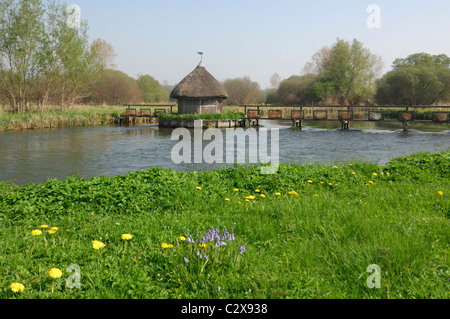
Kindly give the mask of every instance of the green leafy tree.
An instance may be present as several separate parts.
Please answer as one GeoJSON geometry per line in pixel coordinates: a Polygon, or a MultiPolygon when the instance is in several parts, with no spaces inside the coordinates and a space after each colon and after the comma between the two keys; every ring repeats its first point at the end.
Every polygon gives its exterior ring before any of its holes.
{"type": "Polygon", "coordinates": [[[371,53],[369,49],[365,48],[362,43],[355,39],[351,44],[339,38],[332,48],[329,58],[323,60],[322,72],[320,75],[324,82],[331,82],[334,86],[334,92],[337,96],[341,104],[356,104],[366,99],[375,92],[375,86],[376,78],[380,73],[382,66],[381,58],[371,53]]]}
{"type": "Polygon", "coordinates": [[[30,89],[30,81],[37,71],[36,65],[39,60],[38,53],[42,46],[44,8],[41,0],[23,0],[19,1],[5,0],[0,2],[0,76],[2,94],[5,94],[12,108],[12,112],[25,112],[27,108],[28,97],[30,89]]]}
{"type": "Polygon", "coordinates": [[[380,104],[405,105],[431,105],[440,102],[448,102],[450,99],[450,58],[443,54],[434,56],[424,53],[417,53],[409,56],[403,59],[396,59],[393,64],[393,71],[389,72],[382,77],[377,83],[376,101],[380,104]]]}
{"type": "Polygon", "coordinates": [[[313,84],[317,79],[317,75],[313,74],[308,74],[301,76],[292,76],[287,79],[282,81],[279,86],[277,93],[277,98],[279,103],[283,104],[288,105],[310,104],[311,102],[307,93],[308,90],[313,84]]]}
{"type": "Polygon", "coordinates": [[[169,92],[163,88],[159,82],[150,75],[140,75],[137,81],[137,83],[141,91],[141,96],[142,100],[146,103],[152,103],[167,102],[169,99],[169,92]]]}

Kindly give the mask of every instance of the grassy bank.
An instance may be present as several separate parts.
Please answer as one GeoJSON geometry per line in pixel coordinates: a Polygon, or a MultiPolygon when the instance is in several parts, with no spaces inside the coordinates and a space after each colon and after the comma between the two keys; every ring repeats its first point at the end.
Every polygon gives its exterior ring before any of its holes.
{"type": "Polygon", "coordinates": [[[55,108],[51,108],[42,112],[34,111],[23,113],[19,113],[13,114],[9,112],[0,112],[0,131],[10,131],[25,130],[42,129],[65,128],[79,126],[94,126],[114,123],[114,117],[124,111],[125,107],[110,106],[106,107],[100,106],[94,106],[90,107],[86,106],[77,106],[65,111],[61,111],[55,108]]]}
{"type": "Polygon", "coordinates": [[[393,160],[386,166],[362,162],[326,166],[318,165],[282,165],[276,175],[261,175],[258,167],[238,167],[221,171],[185,173],[155,168],[112,178],[98,177],[90,179],[70,178],[63,182],[50,179],[46,184],[31,184],[18,188],[11,183],[0,183],[0,298],[278,298],[448,298],[449,259],[450,175],[450,151],[436,154],[418,154],[393,160]],[[368,265],[377,264],[381,270],[381,287],[372,289],[367,287],[368,265]],[[80,273],[80,287],[76,286],[75,273],[66,267],[76,264],[80,273]],[[48,272],[52,267],[62,270],[62,278],[52,278],[48,272]],[[22,292],[12,292],[10,285],[16,282],[25,286],[22,292]],[[64,280],[75,285],[69,288],[64,280]]]}

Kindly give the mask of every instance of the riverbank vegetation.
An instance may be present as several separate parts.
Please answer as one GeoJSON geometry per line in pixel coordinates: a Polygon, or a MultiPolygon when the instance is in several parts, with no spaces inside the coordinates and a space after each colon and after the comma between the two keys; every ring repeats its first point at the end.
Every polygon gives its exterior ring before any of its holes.
{"type": "Polygon", "coordinates": [[[242,299],[265,298],[316,298],[447,299],[449,271],[449,223],[450,155],[448,151],[434,154],[422,153],[395,159],[385,166],[358,161],[334,165],[282,165],[275,175],[260,175],[260,167],[237,167],[213,172],[181,172],[156,168],[114,177],[69,178],[65,181],[50,180],[46,183],[16,187],[13,182],[0,184],[0,271],[0,298],[65,299],[88,298],[125,299],[138,298],[211,298],[242,299]],[[380,266],[380,288],[369,288],[368,282],[376,285],[370,265],[380,266]]]}

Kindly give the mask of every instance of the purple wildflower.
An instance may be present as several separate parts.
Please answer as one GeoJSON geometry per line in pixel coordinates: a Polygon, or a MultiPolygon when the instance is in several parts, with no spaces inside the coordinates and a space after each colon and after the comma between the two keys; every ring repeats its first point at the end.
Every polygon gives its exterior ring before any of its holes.
{"type": "Polygon", "coordinates": [[[242,245],[240,249],[240,254],[242,254],[246,251],[245,250],[246,245],[242,245]]]}
{"type": "Polygon", "coordinates": [[[185,256],[184,259],[185,263],[189,263],[189,261],[185,256]]]}

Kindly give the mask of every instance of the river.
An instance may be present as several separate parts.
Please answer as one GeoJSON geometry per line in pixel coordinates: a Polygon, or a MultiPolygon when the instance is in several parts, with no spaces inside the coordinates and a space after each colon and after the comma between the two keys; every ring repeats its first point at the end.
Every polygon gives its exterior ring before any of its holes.
{"type": "MultiPolygon", "coordinates": [[[[156,167],[181,171],[221,169],[227,166],[223,164],[175,164],[171,154],[174,147],[179,141],[171,139],[173,129],[160,128],[152,125],[132,126],[111,126],[97,127],[79,127],[66,129],[7,132],[0,132],[0,181],[16,181],[17,186],[29,183],[43,183],[49,178],[64,180],[69,176],[75,175],[85,178],[102,175],[112,177],[134,171],[156,167]]],[[[351,122],[350,131],[341,131],[339,122],[305,122],[306,126],[302,131],[290,130],[290,121],[261,121],[265,128],[279,128],[279,162],[284,163],[337,163],[357,160],[370,161],[385,165],[390,159],[419,152],[432,152],[450,149],[450,125],[412,123],[408,132],[403,131],[401,123],[359,122],[351,122]]],[[[249,145],[250,150],[257,146],[249,145]]]]}

